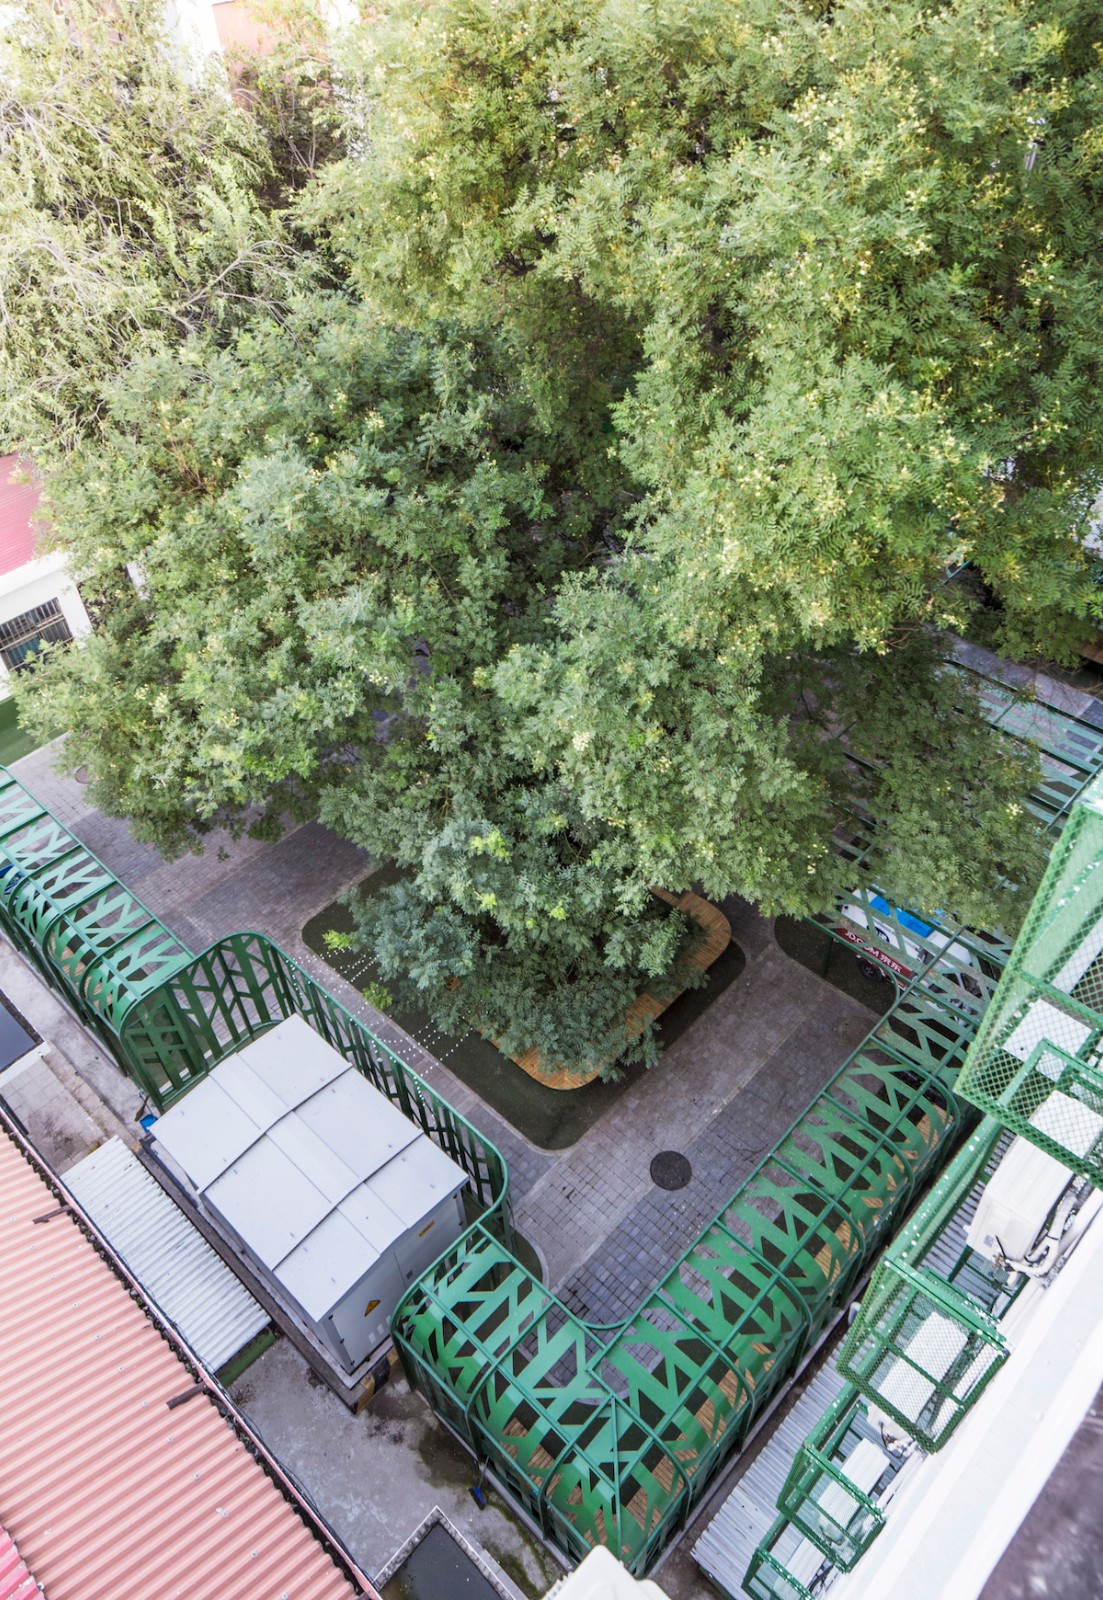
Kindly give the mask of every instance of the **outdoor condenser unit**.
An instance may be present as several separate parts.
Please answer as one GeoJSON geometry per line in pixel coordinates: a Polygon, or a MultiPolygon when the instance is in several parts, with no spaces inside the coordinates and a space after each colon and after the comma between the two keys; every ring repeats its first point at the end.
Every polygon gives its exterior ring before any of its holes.
{"type": "MultiPolygon", "coordinates": [[[[1036,1247],[1046,1236],[1046,1227],[1059,1202],[1073,1183],[1073,1175],[1065,1165],[1021,1135],[1012,1141],[982,1193],[966,1235],[969,1246],[986,1257],[1028,1270],[1036,1247]]],[[[1038,1106],[1029,1121],[1043,1133],[1071,1143],[1084,1156],[1103,1135],[1103,1119],[1090,1108],[1056,1090],[1038,1106]]],[[[1053,1265],[1057,1257],[1053,1250],[1047,1250],[1038,1265],[1053,1265]]],[[[1059,1234],[1052,1245],[1060,1246],[1059,1234]]]]}
{"type": "Polygon", "coordinates": [[[299,1016],[289,1018],[224,1061],[154,1125],[150,1151],[188,1192],[216,1227],[247,1259],[257,1277],[298,1313],[346,1372],[353,1373],[387,1338],[390,1315],[406,1287],[456,1238],[465,1225],[462,1194],[467,1175],[299,1016]]]}

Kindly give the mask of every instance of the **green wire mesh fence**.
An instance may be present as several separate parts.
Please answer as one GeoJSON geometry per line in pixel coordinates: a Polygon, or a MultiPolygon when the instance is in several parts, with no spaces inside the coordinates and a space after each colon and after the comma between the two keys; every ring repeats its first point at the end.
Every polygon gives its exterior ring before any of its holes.
{"type": "Polygon", "coordinates": [[[1007,966],[998,995],[985,1016],[960,1081],[961,1092],[976,1105],[1074,1171],[1103,1183],[1103,780],[1097,780],[1075,806],[1007,966]]]}

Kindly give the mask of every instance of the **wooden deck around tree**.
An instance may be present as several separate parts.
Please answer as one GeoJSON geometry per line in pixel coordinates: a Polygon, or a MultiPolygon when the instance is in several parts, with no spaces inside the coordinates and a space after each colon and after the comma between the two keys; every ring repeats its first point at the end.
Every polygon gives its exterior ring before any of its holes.
{"type": "MultiPolygon", "coordinates": [[[[730,923],[719,909],[698,895],[689,892],[676,896],[654,887],[651,892],[677,910],[690,917],[704,932],[705,938],[688,959],[691,965],[706,971],[727,947],[731,939],[730,923]]],[[[545,1087],[564,1090],[580,1088],[600,1075],[600,1067],[584,1070],[561,1066],[555,1071],[546,1070],[534,1048],[513,1059],[521,1069],[545,1087]]],[[[637,997],[627,1011],[625,1021],[626,1043],[630,1043],[640,1035],[649,1022],[661,1015],[684,991],[680,991],[663,1002],[646,992],[637,997]]]]}

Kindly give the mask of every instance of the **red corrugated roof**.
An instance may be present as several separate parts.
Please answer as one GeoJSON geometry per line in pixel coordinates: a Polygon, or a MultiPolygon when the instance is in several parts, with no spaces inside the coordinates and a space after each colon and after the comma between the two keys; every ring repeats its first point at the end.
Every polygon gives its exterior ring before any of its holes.
{"type": "Polygon", "coordinates": [[[0,1526],[0,1600],[39,1600],[40,1590],[36,1581],[32,1576],[9,1535],[0,1526]]]}
{"type": "Polygon", "coordinates": [[[29,468],[29,462],[15,454],[0,456],[0,576],[14,570],[35,557],[34,539],[31,518],[39,503],[40,492],[36,484],[12,482],[12,475],[15,470],[29,468]]]}
{"type": "Polygon", "coordinates": [[[0,1333],[0,1518],[51,1600],[324,1600],[350,1600],[359,1593],[207,1395],[199,1393],[171,1411],[166,1402],[190,1389],[195,1378],[69,1213],[34,1222],[57,1208],[58,1199],[7,1132],[0,1128],[0,1272],[4,1284],[0,1333]]]}

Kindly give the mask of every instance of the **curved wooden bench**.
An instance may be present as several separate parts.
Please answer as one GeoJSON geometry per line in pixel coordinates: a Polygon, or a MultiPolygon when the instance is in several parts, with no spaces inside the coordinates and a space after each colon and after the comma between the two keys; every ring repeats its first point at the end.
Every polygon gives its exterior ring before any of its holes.
{"type": "MultiPolygon", "coordinates": [[[[696,894],[686,893],[677,897],[657,887],[650,891],[669,905],[688,916],[704,931],[705,938],[689,958],[689,964],[706,971],[731,942],[731,929],[729,921],[718,908],[696,894]]],[[[600,1076],[600,1065],[587,1070],[557,1065],[553,1071],[544,1067],[536,1050],[532,1049],[511,1059],[534,1080],[549,1088],[563,1090],[580,1088],[600,1076]]],[[[626,1045],[637,1039],[649,1022],[662,1014],[685,990],[681,990],[664,1002],[646,992],[640,995],[627,1010],[625,1020],[626,1045]]]]}

